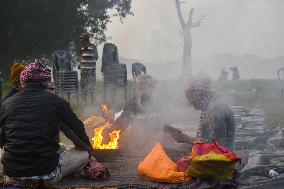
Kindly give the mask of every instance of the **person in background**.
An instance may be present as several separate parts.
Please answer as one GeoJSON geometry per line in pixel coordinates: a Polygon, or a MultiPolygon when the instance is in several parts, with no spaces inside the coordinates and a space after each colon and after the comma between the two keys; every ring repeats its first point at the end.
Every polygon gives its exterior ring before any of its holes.
{"type": "Polygon", "coordinates": [[[73,111],[67,101],[47,91],[50,87],[51,75],[51,71],[39,61],[36,60],[21,72],[20,80],[22,91],[14,95],[3,102],[0,111],[0,121],[1,133],[0,137],[1,155],[1,164],[0,175],[4,175],[4,181],[8,184],[16,184],[34,182],[41,180],[47,182],[54,183],[82,168],[89,162],[93,153],[91,144],[85,132],[84,126],[73,111]],[[59,153],[60,148],[58,139],[60,127],[60,122],[64,123],[72,132],[69,136],[71,141],[75,144],[76,149],[59,153]]]}
{"type": "Polygon", "coordinates": [[[96,45],[91,43],[90,40],[90,36],[88,33],[84,33],[80,35],[80,40],[81,52],[80,50],[81,57],[81,61],[79,67],[79,68],[81,72],[81,79],[80,83],[81,87],[81,91],[83,99],[86,104],[88,103],[88,97],[90,97],[90,100],[92,105],[94,104],[95,96],[94,91],[95,93],[96,75],[96,63],[98,59],[98,53],[96,45]]]}
{"type": "Polygon", "coordinates": [[[3,99],[2,102],[3,102],[10,97],[17,93],[21,90],[20,79],[20,75],[22,71],[25,67],[26,66],[21,63],[15,63],[11,68],[11,82],[12,88],[8,93],[3,99]]]}
{"type": "Polygon", "coordinates": [[[153,95],[155,87],[155,82],[151,75],[143,74],[145,75],[139,75],[136,80],[136,86],[135,95],[133,99],[126,103],[122,110],[116,113],[114,113],[115,111],[110,109],[106,114],[106,120],[113,118],[112,122],[110,127],[104,130],[103,134],[106,133],[106,135],[111,132],[115,130],[122,130],[122,132],[126,130],[129,126],[132,120],[132,117],[138,114],[142,114],[146,112],[152,104],[153,102],[153,95]]]}

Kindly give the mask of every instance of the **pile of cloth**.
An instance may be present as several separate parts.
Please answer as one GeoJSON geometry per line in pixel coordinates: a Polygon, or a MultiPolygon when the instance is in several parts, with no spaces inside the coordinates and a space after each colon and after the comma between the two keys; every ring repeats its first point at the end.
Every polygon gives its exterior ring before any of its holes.
{"type": "Polygon", "coordinates": [[[138,169],[138,173],[141,177],[146,178],[152,181],[158,182],[173,183],[183,183],[188,181],[192,179],[191,178],[187,173],[179,171],[178,170],[177,164],[170,159],[164,150],[162,145],[158,142],[155,146],[142,162],[139,164],[138,169]]]}
{"type": "Polygon", "coordinates": [[[102,164],[97,162],[96,160],[91,160],[80,172],[75,175],[74,176],[78,178],[86,178],[92,180],[102,180],[106,178],[110,177],[110,173],[108,168],[102,164]]]}
{"type": "Polygon", "coordinates": [[[216,143],[206,144],[200,142],[196,142],[193,147],[190,155],[182,158],[175,163],[168,157],[160,143],[157,143],[150,153],[146,157],[138,166],[138,173],[141,177],[152,181],[166,183],[185,183],[191,180],[196,178],[201,179],[211,179],[223,182],[232,179],[235,171],[235,164],[240,161],[240,158],[233,153],[232,151],[221,146],[216,143]]]}

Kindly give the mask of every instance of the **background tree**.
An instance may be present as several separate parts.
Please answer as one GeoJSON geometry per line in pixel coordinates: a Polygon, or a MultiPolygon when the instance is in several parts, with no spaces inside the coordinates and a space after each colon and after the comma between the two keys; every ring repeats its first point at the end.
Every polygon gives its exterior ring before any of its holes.
{"type": "Polygon", "coordinates": [[[184,80],[185,80],[192,77],[192,32],[191,34],[192,29],[197,27],[201,25],[205,16],[206,15],[202,15],[196,22],[193,22],[193,18],[194,10],[193,8],[191,9],[190,10],[187,21],[185,21],[184,17],[181,10],[181,4],[184,3],[179,0],[175,0],[175,3],[177,11],[178,19],[179,19],[183,35],[183,63],[181,73],[181,79],[184,80]]]}
{"type": "Polygon", "coordinates": [[[44,0],[0,0],[0,69],[7,80],[9,73],[9,68],[15,59],[30,59],[35,57],[50,56],[53,51],[60,49],[66,49],[73,40],[78,48],[79,36],[82,32],[87,30],[94,34],[93,38],[98,43],[102,42],[106,39],[105,32],[112,16],[118,16],[122,19],[131,13],[131,0],[44,0]]]}

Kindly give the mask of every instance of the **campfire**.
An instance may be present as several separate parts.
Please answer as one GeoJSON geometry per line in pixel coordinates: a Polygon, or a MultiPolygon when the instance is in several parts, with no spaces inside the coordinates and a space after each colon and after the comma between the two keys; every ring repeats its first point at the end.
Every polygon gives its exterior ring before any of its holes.
{"type": "MultiPolygon", "coordinates": [[[[94,137],[92,138],[93,142],[93,145],[92,145],[94,149],[104,150],[111,149],[118,149],[119,145],[118,146],[118,141],[120,134],[120,130],[114,131],[110,133],[109,134],[109,139],[107,144],[104,144],[103,142],[104,140],[103,131],[107,128],[111,126],[110,122],[112,122],[113,117],[109,118],[108,118],[107,122],[104,126],[97,128],[94,129],[94,137]]],[[[108,107],[106,104],[102,104],[101,106],[101,110],[103,114],[106,114],[108,111],[108,107]]]]}

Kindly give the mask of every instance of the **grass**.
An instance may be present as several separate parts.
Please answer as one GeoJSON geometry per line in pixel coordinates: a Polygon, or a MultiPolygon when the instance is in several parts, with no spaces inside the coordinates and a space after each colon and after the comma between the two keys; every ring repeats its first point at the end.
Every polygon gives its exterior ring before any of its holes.
{"type": "Polygon", "coordinates": [[[224,94],[228,98],[232,105],[237,105],[251,107],[259,108],[263,109],[266,115],[267,122],[268,126],[273,128],[278,127],[284,127],[284,97],[281,97],[281,91],[284,87],[284,81],[280,82],[277,80],[257,80],[247,80],[236,82],[229,82],[221,84],[219,83],[215,83],[215,88],[220,92],[224,94]]]}
{"type": "MultiPolygon", "coordinates": [[[[281,88],[284,88],[284,81],[280,82],[276,80],[254,79],[250,80],[243,80],[236,82],[229,81],[224,83],[215,82],[213,85],[217,92],[223,94],[229,101],[233,105],[244,106],[251,107],[260,108],[264,110],[266,114],[268,125],[271,127],[284,127],[284,97],[281,97],[280,94],[281,88]]],[[[76,102],[74,96],[72,99],[72,107],[79,117],[83,120],[92,115],[99,114],[99,109],[100,105],[103,101],[103,81],[99,80],[96,86],[96,96],[97,100],[94,106],[88,109],[87,110],[81,102],[79,107],[76,106],[76,102]]],[[[112,105],[117,109],[123,108],[124,102],[123,89],[119,89],[118,92],[116,104],[112,105]]],[[[134,81],[128,81],[128,99],[131,99],[133,97],[134,85],[134,81]]],[[[3,82],[3,96],[6,95],[10,88],[10,84],[7,82],[3,82]]]]}
{"type": "Polygon", "coordinates": [[[11,86],[9,82],[3,82],[2,85],[2,93],[3,97],[6,96],[6,95],[9,91],[11,88],[11,86]]]}

